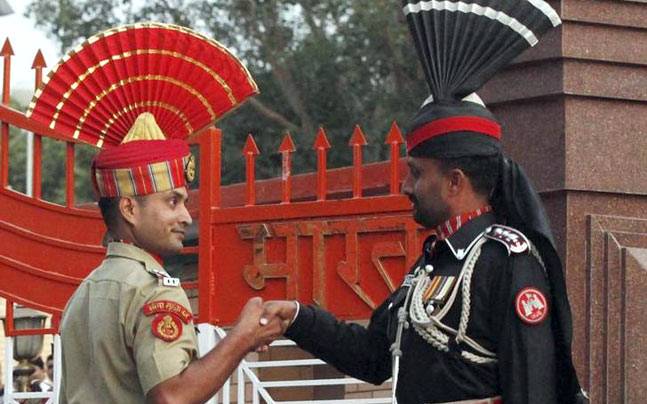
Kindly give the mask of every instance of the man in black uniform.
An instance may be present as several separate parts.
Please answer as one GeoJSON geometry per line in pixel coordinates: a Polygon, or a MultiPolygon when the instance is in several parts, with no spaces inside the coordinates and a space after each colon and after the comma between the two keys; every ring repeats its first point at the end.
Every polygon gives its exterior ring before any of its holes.
{"type": "Polygon", "coordinates": [[[413,202],[415,221],[436,232],[425,241],[422,255],[399,289],[376,309],[367,328],[338,321],[329,313],[314,306],[302,306],[294,302],[269,302],[264,317],[280,316],[293,321],[286,334],[302,348],[352,376],[378,385],[392,376],[398,404],[439,403],[577,403],[580,391],[570,355],[571,321],[563,274],[541,202],[520,167],[502,155],[500,146],[501,126],[474,93],[494,72],[536,41],[538,36],[560,20],[545,2],[493,1],[485,7],[475,3],[469,7],[449,2],[404,2],[404,8],[432,94],[417,114],[407,135],[409,173],[402,190],[413,202]]]}

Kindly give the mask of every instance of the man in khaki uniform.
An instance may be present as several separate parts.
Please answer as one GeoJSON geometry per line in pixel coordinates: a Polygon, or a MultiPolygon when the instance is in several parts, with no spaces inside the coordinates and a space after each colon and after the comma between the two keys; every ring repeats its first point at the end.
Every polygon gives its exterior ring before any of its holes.
{"type": "Polygon", "coordinates": [[[263,348],[287,328],[282,322],[261,320],[262,299],[253,297],[244,307],[234,328],[211,352],[198,359],[193,319],[188,299],[179,282],[165,271],[161,257],[181,252],[187,227],[193,222],[186,205],[189,196],[186,187],[196,172],[186,137],[196,128],[204,127],[257,91],[245,68],[221,45],[181,27],[147,23],[114,29],[93,37],[62,61],[50,79],[55,85],[42,88],[29,111],[36,120],[55,125],[61,133],[104,147],[93,160],[91,176],[103,218],[108,230],[106,259],[80,285],[67,304],[60,326],[62,345],[62,383],[60,397],[62,403],[185,403],[204,402],[217,392],[245,355],[252,350],[263,348]],[[85,112],[75,106],[83,104],[73,91],[94,97],[85,112]],[[90,54],[89,64],[100,62],[79,75],[79,68],[90,54]],[[50,105],[48,100],[74,100],[74,108],[67,110],[65,102],[50,105]],[[63,95],[61,90],[70,87],[70,92],[63,95]]]}
{"type": "MultiPolygon", "coordinates": [[[[200,402],[215,394],[246,353],[269,342],[281,334],[281,326],[278,322],[262,326],[260,319],[262,308],[261,299],[251,299],[242,311],[238,324],[216,348],[202,359],[196,359],[196,339],[189,302],[177,278],[170,277],[160,263],[159,256],[180,252],[186,228],[192,220],[185,206],[188,196],[184,182],[185,170],[180,171],[181,176],[171,170],[151,170],[151,181],[158,184],[167,183],[169,189],[158,188],[158,192],[142,195],[128,196],[127,188],[138,188],[137,184],[114,182],[122,197],[103,196],[99,204],[110,235],[106,258],[81,284],[68,303],[61,324],[63,363],[61,403],[140,403],[147,399],[153,402],[200,402]]],[[[140,116],[120,146],[100,153],[92,165],[99,193],[104,195],[110,187],[104,179],[119,176],[108,173],[122,169],[109,166],[130,151],[136,150],[141,163],[151,166],[160,162],[149,162],[148,150],[157,149],[156,160],[163,154],[164,165],[174,166],[175,160],[189,160],[189,148],[183,141],[165,140],[152,115],[145,113],[140,116]],[[140,140],[145,136],[152,136],[154,140],[140,140]]]]}

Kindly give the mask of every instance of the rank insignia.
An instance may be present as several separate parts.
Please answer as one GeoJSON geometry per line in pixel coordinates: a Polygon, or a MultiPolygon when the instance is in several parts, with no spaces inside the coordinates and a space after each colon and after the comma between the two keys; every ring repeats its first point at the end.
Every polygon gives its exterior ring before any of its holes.
{"type": "Polygon", "coordinates": [[[504,244],[509,253],[521,253],[527,251],[530,246],[528,239],[522,233],[515,229],[510,227],[499,225],[495,225],[488,228],[485,233],[486,237],[500,242],[504,244]]]}
{"type": "Polygon", "coordinates": [[[517,295],[515,301],[515,309],[518,316],[524,323],[531,325],[539,324],[547,317],[549,310],[547,301],[543,293],[537,289],[532,287],[528,287],[521,290],[517,295]]]}
{"type": "Polygon", "coordinates": [[[181,320],[173,314],[163,313],[155,317],[152,322],[152,332],[154,336],[168,342],[176,341],[182,333],[182,328],[183,326],[181,320]]]}

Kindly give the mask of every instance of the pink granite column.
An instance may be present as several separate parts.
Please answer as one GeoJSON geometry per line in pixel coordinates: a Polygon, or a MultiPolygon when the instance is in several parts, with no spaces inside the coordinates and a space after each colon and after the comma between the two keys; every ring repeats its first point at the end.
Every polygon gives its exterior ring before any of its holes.
{"type": "Polygon", "coordinates": [[[591,393],[592,403],[639,403],[647,397],[647,328],[644,314],[647,309],[647,174],[647,3],[625,1],[564,0],[550,3],[559,11],[564,23],[560,28],[549,33],[536,49],[532,49],[490,82],[480,94],[504,126],[504,147],[508,155],[523,165],[539,190],[549,212],[560,252],[566,266],[570,300],[574,317],[574,352],[581,383],[591,393]]]}

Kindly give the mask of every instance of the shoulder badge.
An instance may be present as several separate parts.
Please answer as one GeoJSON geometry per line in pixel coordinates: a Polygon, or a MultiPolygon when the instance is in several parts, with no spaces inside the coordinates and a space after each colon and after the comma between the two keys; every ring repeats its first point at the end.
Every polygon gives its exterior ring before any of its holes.
{"type": "Polygon", "coordinates": [[[144,305],[143,312],[145,316],[150,316],[155,315],[151,325],[152,334],[156,337],[168,342],[176,341],[182,334],[183,328],[183,324],[189,324],[193,317],[192,313],[182,305],[176,302],[164,300],[150,302],[144,305]]]}
{"type": "Polygon", "coordinates": [[[160,314],[153,319],[152,324],[152,333],[154,336],[167,342],[171,342],[177,340],[182,333],[183,325],[177,317],[171,314],[160,314]]]}
{"type": "Polygon", "coordinates": [[[531,325],[535,325],[544,321],[548,314],[548,303],[543,293],[536,288],[532,287],[526,287],[518,293],[515,299],[515,310],[519,318],[525,323],[531,325]]]}
{"type": "Polygon", "coordinates": [[[508,254],[515,253],[520,253],[529,251],[530,247],[530,243],[523,233],[513,228],[501,225],[494,225],[485,230],[485,237],[498,241],[505,245],[508,251],[508,254]]]}

